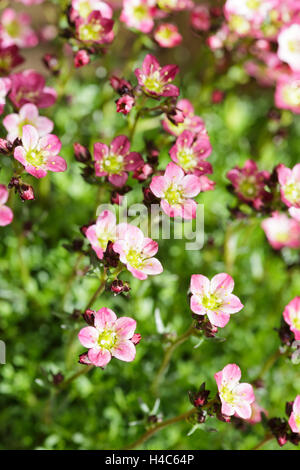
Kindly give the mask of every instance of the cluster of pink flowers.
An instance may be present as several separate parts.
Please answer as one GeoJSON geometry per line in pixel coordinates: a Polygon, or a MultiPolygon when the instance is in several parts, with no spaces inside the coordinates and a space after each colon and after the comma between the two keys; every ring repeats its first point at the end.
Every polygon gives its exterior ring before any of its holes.
{"type": "Polygon", "coordinates": [[[137,227],[133,225],[125,223],[116,224],[116,217],[111,211],[105,210],[98,217],[96,223],[88,227],[85,234],[91,244],[99,259],[103,259],[103,256],[109,242],[113,242],[113,251],[119,255],[120,260],[126,267],[129,272],[135,277],[141,280],[147,279],[148,275],[155,275],[160,274],[163,270],[161,263],[154,257],[158,250],[158,243],[151,239],[144,236],[143,232],[137,227]]]}

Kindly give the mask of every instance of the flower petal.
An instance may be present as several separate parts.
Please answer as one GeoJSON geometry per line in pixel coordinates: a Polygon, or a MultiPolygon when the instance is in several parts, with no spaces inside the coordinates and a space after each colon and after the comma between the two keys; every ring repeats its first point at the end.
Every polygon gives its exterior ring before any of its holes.
{"type": "Polygon", "coordinates": [[[94,322],[95,326],[98,330],[104,330],[107,328],[109,328],[116,322],[117,318],[115,312],[108,308],[104,307],[99,310],[95,312],[94,318],[94,322]]]}
{"type": "Polygon", "coordinates": [[[136,321],[133,319],[129,317],[121,317],[116,321],[115,326],[115,331],[117,332],[118,336],[124,339],[130,339],[133,337],[136,327],[136,321]]]}
{"type": "Polygon", "coordinates": [[[136,349],[134,345],[131,341],[127,340],[123,341],[121,341],[112,351],[112,355],[118,359],[126,362],[130,362],[134,360],[136,353],[136,349]]]}
{"type": "Polygon", "coordinates": [[[93,348],[88,350],[88,357],[91,362],[96,366],[100,367],[104,367],[110,362],[111,358],[111,354],[109,351],[98,348],[93,348]]]}
{"type": "Polygon", "coordinates": [[[94,347],[98,340],[99,334],[99,333],[96,328],[92,327],[93,326],[89,326],[82,329],[81,329],[78,335],[78,338],[81,344],[85,347],[90,348],[94,347]]]}

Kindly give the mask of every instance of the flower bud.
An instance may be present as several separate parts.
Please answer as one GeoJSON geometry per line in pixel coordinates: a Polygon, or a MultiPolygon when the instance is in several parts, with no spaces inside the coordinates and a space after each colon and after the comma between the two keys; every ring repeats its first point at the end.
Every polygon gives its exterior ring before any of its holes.
{"type": "Polygon", "coordinates": [[[133,97],[127,94],[123,94],[116,102],[116,108],[118,113],[123,113],[121,114],[127,115],[131,110],[134,105],[135,101],[133,97]]]}
{"type": "Polygon", "coordinates": [[[113,267],[117,267],[119,262],[119,254],[115,253],[113,249],[113,242],[109,241],[107,245],[106,251],[104,252],[103,259],[106,265],[106,266],[113,267]]]}
{"type": "Polygon", "coordinates": [[[12,153],[13,148],[13,144],[7,140],[5,139],[0,138],[0,154],[6,155],[10,155],[8,154],[12,153]]]}
{"type": "Polygon", "coordinates": [[[90,309],[87,309],[82,315],[82,316],[86,323],[90,326],[94,326],[95,313],[96,312],[90,309]]]}
{"type": "Polygon", "coordinates": [[[46,53],[43,57],[43,62],[47,69],[55,76],[59,75],[60,71],[59,62],[56,56],[52,54],[48,53],[46,53]]]}
{"type": "Polygon", "coordinates": [[[30,185],[24,183],[19,186],[19,193],[20,197],[23,201],[28,200],[33,200],[35,199],[34,194],[33,187],[30,185]]]}
{"type": "Polygon", "coordinates": [[[133,90],[132,86],[129,82],[124,79],[121,79],[115,76],[112,76],[110,79],[110,84],[114,90],[122,96],[127,94],[132,96],[133,95],[132,90],[133,90]]]}
{"type": "Polygon", "coordinates": [[[60,372],[56,373],[58,374],[52,374],[52,380],[54,385],[58,385],[63,382],[64,378],[64,375],[60,372]]]}
{"type": "Polygon", "coordinates": [[[135,333],[131,339],[132,343],[135,345],[139,344],[139,341],[140,343],[142,337],[141,334],[135,333]]]}
{"type": "Polygon", "coordinates": [[[74,150],[74,154],[75,158],[78,162],[85,163],[90,161],[91,159],[91,155],[88,149],[79,143],[74,143],[73,146],[74,150]]]}
{"type": "Polygon", "coordinates": [[[127,282],[123,282],[123,281],[117,279],[112,282],[110,290],[116,295],[120,294],[124,292],[129,292],[130,288],[127,282]]]}
{"type": "Polygon", "coordinates": [[[90,56],[88,52],[86,50],[82,49],[77,52],[74,58],[74,64],[76,68],[82,67],[90,63],[90,56]]]}

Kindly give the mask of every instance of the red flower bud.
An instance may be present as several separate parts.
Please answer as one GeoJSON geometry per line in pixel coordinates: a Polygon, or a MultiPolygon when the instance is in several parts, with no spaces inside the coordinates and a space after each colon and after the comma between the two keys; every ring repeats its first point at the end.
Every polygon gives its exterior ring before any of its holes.
{"type": "Polygon", "coordinates": [[[74,58],[74,64],[76,68],[82,67],[86,65],[90,62],[90,58],[89,54],[86,50],[82,49],[77,52],[74,58]]]}

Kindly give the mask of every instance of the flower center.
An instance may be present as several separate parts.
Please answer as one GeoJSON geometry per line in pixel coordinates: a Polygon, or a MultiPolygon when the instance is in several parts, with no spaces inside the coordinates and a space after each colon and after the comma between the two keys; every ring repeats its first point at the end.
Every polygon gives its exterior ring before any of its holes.
{"type": "Polygon", "coordinates": [[[255,197],[257,193],[257,189],[255,177],[248,177],[250,178],[246,178],[240,183],[239,190],[245,197],[251,198],[255,197]]]}
{"type": "Polygon", "coordinates": [[[229,20],[230,28],[240,34],[246,34],[250,29],[250,25],[248,21],[244,18],[242,16],[236,15],[232,15],[229,20]]]}
{"type": "Polygon", "coordinates": [[[283,89],[283,98],[285,102],[289,105],[294,106],[300,106],[300,82],[295,83],[288,85],[286,85],[283,89]]]}
{"type": "Polygon", "coordinates": [[[300,201],[300,183],[298,182],[296,183],[291,183],[287,184],[284,188],[284,194],[287,200],[292,203],[296,203],[300,201]]]}
{"type": "Polygon", "coordinates": [[[233,405],[234,405],[235,401],[235,396],[231,390],[225,385],[221,388],[220,395],[226,403],[233,405]]]}
{"type": "Polygon", "coordinates": [[[209,310],[214,310],[218,308],[219,308],[222,303],[214,294],[210,294],[205,296],[202,298],[202,304],[204,307],[205,308],[209,310]]]}
{"type": "Polygon", "coordinates": [[[101,33],[103,29],[100,23],[92,20],[89,24],[83,25],[80,26],[79,31],[79,38],[83,41],[95,41],[99,40],[101,33]]]}
{"type": "Polygon", "coordinates": [[[164,198],[168,203],[171,206],[182,203],[183,199],[183,191],[181,187],[173,183],[171,183],[171,184],[164,194],[164,198]]]}
{"type": "Polygon", "coordinates": [[[196,167],[197,163],[195,156],[192,149],[190,148],[185,147],[179,151],[177,156],[179,163],[180,166],[186,171],[193,169],[196,167]]]}
{"type": "Polygon", "coordinates": [[[5,28],[9,36],[13,38],[17,38],[20,34],[21,32],[21,27],[20,23],[16,20],[14,20],[5,26],[5,28]]]}
{"type": "Polygon", "coordinates": [[[291,317],[292,324],[295,329],[300,331],[300,312],[298,315],[298,312],[294,312],[294,313],[291,317]]]}
{"type": "Polygon", "coordinates": [[[133,249],[130,249],[127,254],[126,257],[128,264],[134,268],[138,268],[141,266],[143,259],[140,253],[133,249]]]}
{"type": "Polygon", "coordinates": [[[107,172],[109,174],[118,174],[122,172],[124,168],[124,164],[123,155],[118,155],[110,154],[102,160],[102,164],[101,165],[103,169],[103,171],[107,172]]]}
{"type": "Polygon", "coordinates": [[[162,91],[163,86],[161,82],[161,79],[159,70],[156,70],[156,71],[146,77],[144,84],[145,88],[153,92],[158,93],[162,91]]]}
{"type": "Polygon", "coordinates": [[[290,40],[288,43],[288,47],[290,52],[298,54],[299,52],[300,54],[300,40],[298,39],[290,40]]]}
{"type": "Polygon", "coordinates": [[[82,18],[87,18],[92,11],[89,0],[85,1],[81,1],[77,9],[77,10],[79,14],[82,18]]]}
{"type": "Polygon", "coordinates": [[[261,1],[259,0],[247,0],[246,5],[249,9],[256,10],[260,7],[261,3],[261,1]]]}
{"type": "Polygon", "coordinates": [[[147,12],[147,7],[143,5],[139,5],[133,9],[133,16],[134,16],[136,20],[140,21],[144,19],[147,15],[148,11],[147,12]]]}
{"type": "Polygon", "coordinates": [[[105,330],[99,335],[98,342],[99,346],[103,349],[109,350],[113,348],[115,345],[117,341],[117,333],[112,330],[105,330]]]}
{"type": "Polygon", "coordinates": [[[44,156],[42,152],[31,150],[33,151],[29,151],[26,155],[26,161],[31,165],[38,168],[42,166],[44,163],[44,156]]]}
{"type": "Polygon", "coordinates": [[[102,232],[98,234],[97,235],[99,244],[103,250],[105,250],[109,241],[113,242],[116,240],[116,236],[114,234],[106,232],[102,232]]]}
{"type": "Polygon", "coordinates": [[[295,420],[298,430],[299,432],[300,430],[300,414],[296,415],[295,413],[295,420]]]}

